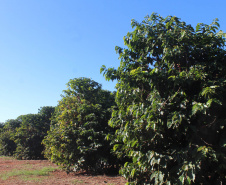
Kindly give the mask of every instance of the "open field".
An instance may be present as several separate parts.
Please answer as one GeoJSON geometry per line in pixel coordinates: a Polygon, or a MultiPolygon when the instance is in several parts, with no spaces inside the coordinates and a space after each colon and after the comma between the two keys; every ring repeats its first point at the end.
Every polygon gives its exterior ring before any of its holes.
{"type": "Polygon", "coordinates": [[[94,176],[85,174],[73,173],[67,175],[66,172],[62,171],[55,165],[46,160],[16,160],[10,157],[6,157],[0,156],[0,185],[7,185],[11,184],[16,185],[69,185],[76,185],[74,184],[81,185],[85,184],[98,185],[104,184],[107,185],[122,185],[126,183],[126,181],[124,178],[117,176],[114,177],[103,175],[94,176]]]}

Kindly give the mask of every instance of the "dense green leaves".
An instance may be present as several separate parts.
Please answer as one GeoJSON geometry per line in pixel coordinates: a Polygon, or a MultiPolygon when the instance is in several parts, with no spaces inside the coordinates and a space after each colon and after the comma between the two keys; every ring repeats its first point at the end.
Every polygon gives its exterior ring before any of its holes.
{"type": "Polygon", "coordinates": [[[38,114],[29,114],[20,116],[16,119],[8,120],[4,125],[0,133],[0,155],[14,155],[18,159],[43,159],[43,155],[42,153],[44,149],[43,145],[41,143],[43,139],[50,127],[50,119],[55,109],[54,107],[47,106],[40,109],[38,114]]]}
{"type": "Polygon", "coordinates": [[[133,183],[142,184],[216,184],[225,183],[226,165],[225,150],[226,132],[225,126],[226,122],[225,112],[226,104],[226,64],[225,35],[222,31],[218,32],[219,26],[218,19],[210,25],[198,24],[196,29],[177,18],[171,16],[164,18],[156,14],[153,14],[140,23],[132,20],[133,31],[128,33],[124,38],[125,48],[115,47],[121,61],[118,69],[102,67],[101,71],[107,80],[118,80],[116,98],[116,102],[119,109],[113,111],[109,124],[116,129],[114,151],[119,156],[126,156],[132,159],[121,169],[121,173],[133,183]]]}
{"type": "Polygon", "coordinates": [[[102,90],[101,85],[93,80],[86,78],[79,78],[68,81],[68,89],[64,91],[64,94],[58,105],[49,131],[43,142],[45,146],[45,156],[52,161],[64,167],[68,171],[72,170],[73,168],[77,170],[88,170],[97,171],[104,170],[104,167],[107,167],[116,163],[116,158],[110,152],[111,149],[110,142],[105,139],[108,134],[114,133],[114,130],[107,125],[111,115],[111,108],[114,104],[114,94],[108,91],[102,90]]]}
{"type": "Polygon", "coordinates": [[[14,153],[16,149],[15,138],[16,129],[20,126],[22,122],[21,117],[20,115],[17,119],[13,119],[6,121],[3,125],[2,123],[2,128],[0,130],[0,155],[12,156],[14,153]]]}

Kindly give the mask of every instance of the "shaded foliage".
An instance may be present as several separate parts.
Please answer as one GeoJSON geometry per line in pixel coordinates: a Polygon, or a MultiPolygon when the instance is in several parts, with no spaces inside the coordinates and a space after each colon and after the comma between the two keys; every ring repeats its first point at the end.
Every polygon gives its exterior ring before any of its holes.
{"type": "Polygon", "coordinates": [[[40,109],[38,114],[34,114],[20,115],[17,119],[13,119],[6,121],[6,122],[1,130],[0,135],[0,154],[3,155],[10,155],[8,156],[14,155],[18,159],[43,159],[43,146],[41,143],[43,139],[50,127],[50,120],[51,116],[55,109],[54,107],[47,106],[40,109]]]}
{"type": "Polygon", "coordinates": [[[43,153],[44,147],[41,143],[44,138],[47,134],[47,132],[50,128],[50,119],[55,109],[54,107],[47,107],[47,106],[40,109],[38,114],[29,114],[21,116],[22,122],[20,126],[16,131],[14,138],[15,138],[15,142],[17,146],[14,155],[17,159],[43,159],[44,157],[43,153]]]}
{"type": "Polygon", "coordinates": [[[4,123],[0,122],[0,128],[1,130],[4,126],[4,123]]]}
{"type": "Polygon", "coordinates": [[[194,28],[176,17],[169,16],[164,18],[155,14],[148,16],[141,23],[131,20],[134,31],[130,32],[124,38],[125,48],[115,47],[121,61],[118,69],[102,67],[101,71],[107,80],[118,80],[116,99],[118,110],[114,110],[109,124],[116,129],[114,150],[117,155],[130,157],[132,161],[126,163],[121,170],[121,174],[130,180],[129,184],[206,184],[225,184],[226,164],[226,118],[225,114],[226,102],[226,65],[225,34],[219,30],[218,20],[214,20],[211,25],[199,24],[194,28]]]}
{"type": "Polygon", "coordinates": [[[7,120],[2,126],[0,133],[0,155],[12,156],[16,149],[16,145],[14,141],[14,138],[16,131],[17,128],[20,127],[21,123],[21,118],[20,116],[16,119],[7,120]]]}

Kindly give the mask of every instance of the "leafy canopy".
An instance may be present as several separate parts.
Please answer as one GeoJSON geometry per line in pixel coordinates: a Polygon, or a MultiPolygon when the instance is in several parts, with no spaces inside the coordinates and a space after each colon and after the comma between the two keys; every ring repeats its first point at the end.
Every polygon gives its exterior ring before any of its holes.
{"type": "Polygon", "coordinates": [[[43,139],[50,127],[50,120],[51,116],[55,109],[54,107],[49,106],[45,106],[40,109],[38,114],[34,114],[20,115],[17,119],[13,120],[8,120],[5,124],[2,132],[0,136],[0,149],[6,155],[10,155],[14,154],[17,159],[43,159],[44,157],[42,153],[44,149],[43,145],[41,143],[43,139]],[[1,146],[1,142],[2,144],[3,148],[1,146]]]}
{"type": "Polygon", "coordinates": [[[226,66],[225,33],[219,30],[219,24],[217,18],[211,25],[199,24],[194,28],[176,17],[169,16],[164,18],[154,13],[146,18],[140,23],[132,20],[133,31],[128,33],[124,38],[126,48],[116,47],[116,51],[119,55],[120,65],[117,69],[102,66],[101,71],[107,80],[118,80],[116,98],[116,103],[120,110],[114,110],[109,124],[116,129],[114,151],[120,156],[126,156],[130,159],[121,170],[121,174],[131,181],[128,183],[145,184],[216,184],[225,183],[226,165],[226,131],[225,127],[226,121],[225,113],[226,103],[226,66]]]}
{"type": "Polygon", "coordinates": [[[108,133],[113,133],[114,130],[107,125],[111,115],[111,106],[114,105],[114,94],[108,91],[102,89],[100,84],[88,78],[75,78],[77,79],[70,80],[68,84],[68,89],[64,91],[64,94],[58,105],[49,131],[43,142],[45,146],[45,156],[57,164],[62,165],[68,172],[74,168],[77,170],[87,170],[98,171],[102,170],[104,166],[107,166],[113,163],[115,158],[110,152],[111,149],[110,142],[105,139],[108,133]]]}

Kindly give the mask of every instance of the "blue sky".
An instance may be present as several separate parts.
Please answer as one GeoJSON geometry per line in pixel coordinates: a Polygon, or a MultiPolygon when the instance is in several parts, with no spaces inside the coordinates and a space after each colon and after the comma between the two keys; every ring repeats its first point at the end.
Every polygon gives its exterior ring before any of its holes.
{"type": "Polygon", "coordinates": [[[226,0],[195,0],[184,1],[174,0],[170,1],[166,0],[103,0],[40,0],[0,0],[0,93],[0,122],[4,122],[8,119],[14,119],[21,115],[31,113],[37,113],[39,108],[43,106],[56,106],[61,97],[62,92],[66,87],[66,83],[71,79],[81,77],[89,77],[102,84],[104,89],[114,90],[115,83],[105,81],[104,77],[100,73],[100,68],[103,64],[109,67],[115,67],[119,66],[118,56],[115,52],[115,46],[119,46],[123,47],[123,38],[131,29],[131,18],[141,22],[146,15],[155,12],[164,17],[171,15],[179,17],[182,20],[194,26],[198,23],[202,22],[207,24],[211,23],[213,19],[219,18],[222,31],[226,31],[226,19],[225,14],[226,0]]]}

